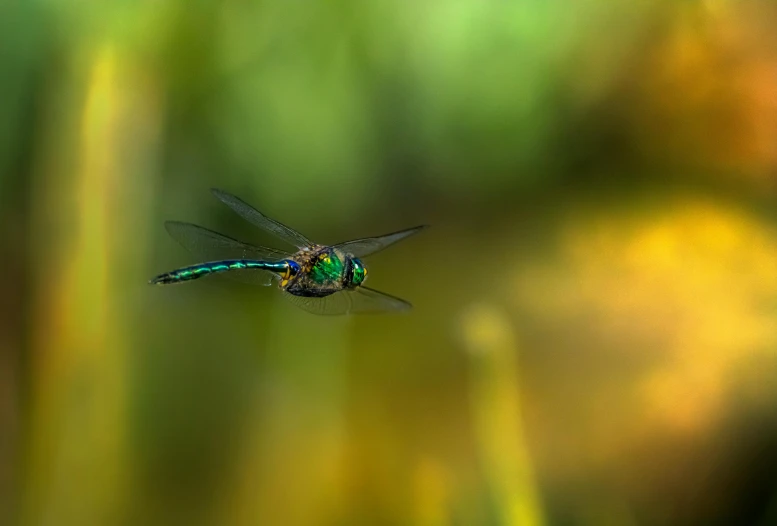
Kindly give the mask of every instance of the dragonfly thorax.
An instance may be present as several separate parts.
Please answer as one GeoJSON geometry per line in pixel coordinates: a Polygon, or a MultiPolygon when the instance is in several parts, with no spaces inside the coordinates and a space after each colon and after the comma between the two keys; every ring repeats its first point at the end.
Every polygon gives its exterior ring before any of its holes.
{"type": "Polygon", "coordinates": [[[360,260],[332,247],[319,246],[301,250],[289,261],[289,271],[282,276],[281,286],[285,291],[297,296],[314,297],[323,297],[342,290],[355,288],[364,282],[367,274],[366,268],[360,260]]]}

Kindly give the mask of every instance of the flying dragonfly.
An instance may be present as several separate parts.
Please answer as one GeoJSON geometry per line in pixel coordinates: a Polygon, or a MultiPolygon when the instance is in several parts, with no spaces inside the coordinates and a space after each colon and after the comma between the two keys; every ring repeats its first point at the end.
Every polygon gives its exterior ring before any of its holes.
{"type": "Polygon", "coordinates": [[[407,301],[364,286],[367,275],[367,268],[360,258],[371,255],[424,229],[428,225],[422,225],[381,236],[358,239],[329,246],[314,243],[297,231],[265,215],[233,195],[217,189],[211,189],[212,194],[244,219],[296,248],[293,252],[245,243],[194,224],[172,221],[165,222],[167,232],[185,248],[206,262],[173,270],[159,275],[150,280],[151,284],[163,285],[186,282],[207,276],[219,274],[244,282],[268,286],[277,282],[285,297],[301,308],[314,314],[331,315],[367,312],[402,311],[413,307],[407,301]]]}

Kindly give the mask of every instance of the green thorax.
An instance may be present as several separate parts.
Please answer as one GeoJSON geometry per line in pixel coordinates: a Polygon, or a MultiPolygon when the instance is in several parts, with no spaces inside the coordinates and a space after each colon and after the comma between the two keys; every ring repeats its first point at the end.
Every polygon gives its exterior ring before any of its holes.
{"type": "Polygon", "coordinates": [[[312,265],[309,272],[309,276],[312,281],[318,284],[324,284],[330,282],[342,280],[345,266],[342,258],[333,250],[327,250],[319,255],[312,265]]]}

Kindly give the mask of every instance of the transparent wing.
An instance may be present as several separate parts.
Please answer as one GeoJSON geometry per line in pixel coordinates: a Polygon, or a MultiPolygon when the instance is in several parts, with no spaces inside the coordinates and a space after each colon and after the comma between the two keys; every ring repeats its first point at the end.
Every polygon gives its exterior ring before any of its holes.
{"type": "Polygon", "coordinates": [[[172,238],[193,254],[205,261],[228,259],[249,259],[271,261],[275,261],[287,258],[291,255],[287,252],[267,247],[251,245],[196,225],[188,223],[173,221],[165,222],[165,228],[172,238]]]}
{"type": "Polygon", "coordinates": [[[338,292],[321,298],[313,297],[302,297],[284,293],[284,296],[298,307],[311,313],[319,315],[337,315],[350,314],[406,311],[412,308],[411,304],[399,298],[365,287],[359,287],[355,290],[338,292]]]}
{"type": "Polygon", "coordinates": [[[263,286],[269,286],[277,282],[279,279],[278,275],[269,271],[257,269],[235,269],[222,273],[213,276],[217,278],[221,277],[247,284],[263,286]]]}
{"type": "Polygon", "coordinates": [[[275,235],[286,242],[299,248],[303,248],[314,244],[300,233],[266,216],[240,199],[226,192],[216,189],[211,189],[212,194],[239,215],[253,224],[275,235]]]}
{"type": "Polygon", "coordinates": [[[351,300],[351,307],[350,312],[355,313],[401,311],[411,310],[412,306],[409,302],[382,292],[363,286],[359,286],[353,291],[348,292],[351,300]]]}
{"type": "Polygon", "coordinates": [[[377,237],[364,238],[341,243],[333,246],[343,251],[356,257],[364,257],[382,250],[395,243],[410,236],[415,234],[428,227],[428,225],[421,225],[412,228],[389,234],[377,237]]]}
{"type": "MultiPolygon", "coordinates": [[[[217,261],[227,259],[247,259],[252,260],[275,261],[287,258],[291,255],[286,252],[266,247],[250,245],[196,225],[182,222],[169,221],[164,224],[170,236],[186,249],[203,261],[217,261]]],[[[218,276],[245,283],[263,286],[270,286],[279,277],[273,272],[257,269],[237,269],[217,274],[218,276]]]]}
{"type": "Polygon", "coordinates": [[[339,292],[323,297],[305,297],[297,296],[284,292],[283,295],[296,306],[308,312],[318,315],[338,315],[347,314],[350,310],[350,299],[346,292],[339,292]]]}

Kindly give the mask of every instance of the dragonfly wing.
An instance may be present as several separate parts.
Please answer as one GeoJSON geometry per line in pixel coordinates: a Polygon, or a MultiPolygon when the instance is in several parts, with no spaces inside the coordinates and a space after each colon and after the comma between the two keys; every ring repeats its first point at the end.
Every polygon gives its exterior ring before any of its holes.
{"type": "Polygon", "coordinates": [[[287,293],[282,294],[298,307],[313,314],[322,315],[340,315],[349,313],[351,306],[351,301],[349,295],[344,292],[337,292],[324,297],[307,297],[297,296],[287,293]]]}
{"type": "Polygon", "coordinates": [[[199,226],[189,223],[169,221],[165,223],[166,230],[176,241],[193,254],[205,261],[228,259],[249,259],[271,261],[279,260],[287,258],[291,255],[287,252],[267,247],[257,246],[242,242],[199,226]]]}
{"type": "Polygon", "coordinates": [[[399,298],[365,287],[359,287],[355,290],[338,292],[324,297],[307,297],[295,296],[287,293],[283,295],[300,308],[314,314],[323,315],[336,315],[362,313],[369,313],[405,311],[413,308],[411,304],[399,298]]]}
{"type": "MultiPolygon", "coordinates": [[[[182,222],[168,221],[165,225],[166,231],[180,244],[203,261],[215,261],[227,259],[246,259],[251,260],[274,261],[288,258],[290,255],[286,252],[266,247],[251,245],[196,225],[182,222]]],[[[275,273],[259,269],[235,269],[217,275],[244,283],[265,286],[271,285],[278,277],[275,273]]]]}
{"type": "Polygon", "coordinates": [[[266,216],[237,197],[226,192],[216,189],[211,189],[212,194],[235,212],[246,220],[259,227],[275,235],[286,242],[299,248],[303,248],[314,244],[300,233],[285,225],[266,216]]]}
{"type": "Polygon", "coordinates": [[[217,274],[216,277],[221,277],[247,284],[263,286],[269,286],[274,284],[280,279],[278,275],[270,271],[258,269],[234,269],[223,273],[217,274]]]}
{"type": "Polygon", "coordinates": [[[411,310],[412,306],[409,302],[382,292],[363,286],[359,286],[353,291],[346,293],[350,295],[351,303],[350,312],[355,313],[403,311],[411,310]]]}
{"type": "Polygon", "coordinates": [[[334,247],[343,251],[356,257],[362,257],[370,255],[382,250],[399,241],[417,233],[426,228],[429,225],[421,225],[412,228],[381,236],[358,239],[338,244],[334,247]]]}

